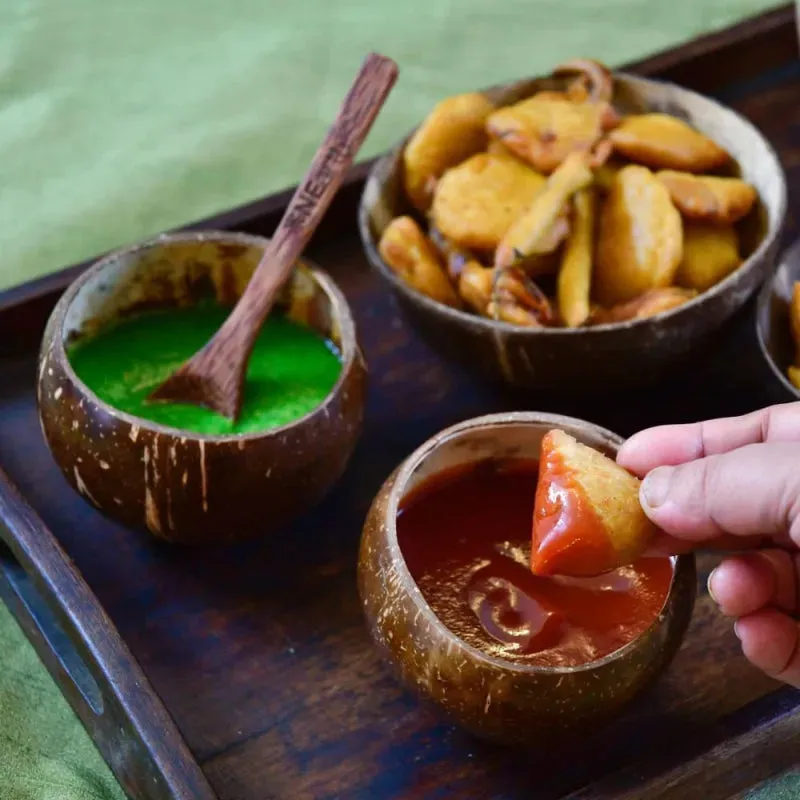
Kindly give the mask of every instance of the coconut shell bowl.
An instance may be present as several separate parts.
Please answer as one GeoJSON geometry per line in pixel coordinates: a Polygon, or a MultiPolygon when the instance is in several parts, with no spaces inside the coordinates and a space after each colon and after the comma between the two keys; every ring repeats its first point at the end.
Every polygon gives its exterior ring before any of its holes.
{"type": "Polygon", "coordinates": [[[121,412],[102,401],[75,375],[67,355],[67,345],[141,311],[190,304],[212,297],[231,308],[243,291],[268,242],[263,238],[235,233],[201,232],[165,236],[109,255],[80,276],[63,295],[50,317],[43,340],[38,369],[38,404],[42,428],[53,457],[71,486],[104,514],[128,526],[147,529],[158,538],[183,543],[222,543],[268,535],[319,501],[342,475],[360,433],[366,393],[366,366],[358,346],[353,319],[344,296],[326,274],[304,262],[297,265],[273,313],[283,313],[318,332],[337,347],[342,364],[338,379],[320,405],[291,423],[259,433],[208,436],[168,427],[121,412]]]}
{"type": "Polygon", "coordinates": [[[613,457],[622,440],[618,436],[595,425],[577,419],[534,412],[494,414],[470,420],[442,431],[413,452],[385,482],[369,511],[362,535],[358,575],[361,598],[372,639],[404,684],[440,707],[447,717],[479,737],[505,744],[541,745],[587,732],[599,723],[610,718],[658,675],[678,650],[693,610],[696,577],[694,555],[673,558],[673,577],[664,605],[653,623],[639,637],[601,659],[576,667],[546,667],[506,661],[474,648],[448,630],[430,608],[408,570],[398,539],[396,521],[403,498],[423,481],[459,465],[495,458],[538,459],[542,437],[551,428],[560,428],[581,441],[613,457]]]}
{"type": "MultiPolygon", "coordinates": [[[[613,108],[621,114],[663,112],[684,121],[727,150],[736,165],[726,166],[721,174],[739,175],[757,190],[758,199],[748,214],[736,224],[742,264],[725,278],[678,307],[649,316],[617,322],[569,327],[523,327],[441,303],[411,287],[388,265],[379,252],[380,238],[393,218],[409,214],[425,229],[427,220],[409,204],[403,185],[403,152],[407,138],[374,165],[365,187],[359,210],[360,233],[368,261],[395,294],[408,319],[426,341],[441,354],[487,378],[527,390],[550,392],[607,388],[630,388],[663,375],[664,367],[684,364],[691,352],[697,353],[758,288],[773,266],[786,208],[786,180],[778,159],[769,142],[748,120],[713,100],[675,85],[618,73],[613,75],[613,108]]],[[[565,79],[541,78],[492,89],[484,93],[497,107],[512,104],[546,89],[565,90],[565,79]]]]}

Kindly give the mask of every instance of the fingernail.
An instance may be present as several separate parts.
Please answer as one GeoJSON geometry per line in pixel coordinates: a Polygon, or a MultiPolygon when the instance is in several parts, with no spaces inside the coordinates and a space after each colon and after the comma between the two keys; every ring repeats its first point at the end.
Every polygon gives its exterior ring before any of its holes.
{"type": "Polygon", "coordinates": [[[670,467],[660,467],[651,471],[646,477],[643,483],[642,490],[645,502],[652,509],[656,508],[662,505],[666,499],[670,485],[673,469],[670,467]]]}
{"type": "Polygon", "coordinates": [[[719,606],[719,603],[714,595],[713,588],[712,584],[716,573],[718,568],[714,568],[709,575],[707,582],[707,589],[708,593],[713,601],[719,606]]]}
{"type": "Polygon", "coordinates": [[[740,629],[739,622],[738,619],[734,624],[733,629],[735,634],[740,641],[741,641],[742,636],[741,635],[740,629]]]}

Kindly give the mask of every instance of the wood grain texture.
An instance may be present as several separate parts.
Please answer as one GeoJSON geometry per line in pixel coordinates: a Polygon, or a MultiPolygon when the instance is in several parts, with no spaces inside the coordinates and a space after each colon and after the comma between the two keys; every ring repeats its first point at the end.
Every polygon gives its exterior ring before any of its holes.
{"type": "MultiPolygon", "coordinates": [[[[646,784],[647,800],[668,800],[679,797],[683,800],[730,800],[734,795],[741,796],[741,791],[778,773],[795,764],[797,749],[800,744],[800,717],[792,699],[780,691],[762,704],[767,715],[763,723],[721,742],[711,745],[706,751],[686,762],[667,768],[655,779],[646,784]]],[[[640,777],[635,769],[627,768],[620,773],[589,788],[570,795],[568,800],[602,800],[611,796],[617,800],[639,800],[643,797],[640,777]]]]}
{"type": "MultiPolygon", "coordinates": [[[[322,506],[270,541],[199,553],[155,543],[106,521],[71,492],[46,453],[34,410],[35,351],[46,315],[65,279],[53,276],[0,298],[9,311],[0,316],[1,379],[0,384],[0,461],[76,562],[177,723],[222,800],[261,800],[265,798],[485,798],[539,800],[585,790],[584,798],[647,797],[670,800],[694,796],[720,797],[716,786],[733,793],[794,761],[796,693],[779,687],[746,664],[731,629],[706,595],[700,598],[683,648],[665,675],[611,727],[565,751],[520,753],[479,744],[401,690],[370,644],[357,597],[355,572],[360,529],[372,498],[385,478],[413,448],[447,424],[490,411],[534,409],[583,417],[624,435],[651,424],[745,412],[787,397],[759,353],[753,332],[753,303],[740,312],[693,366],[652,391],[632,392],[623,397],[524,397],[482,385],[467,373],[440,362],[410,330],[387,293],[379,290],[358,246],[354,223],[359,186],[356,182],[342,192],[308,253],[336,278],[351,303],[373,377],[364,436],[344,480],[322,506]]],[[[790,180],[790,210],[785,242],[800,233],[800,75],[794,19],[787,8],[733,33],[715,35],[716,55],[703,43],[685,48],[686,60],[668,54],[644,63],[644,69],[713,93],[758,124],[778,149],[790,180]]],[[[269,234],[286,204],[266,202],[258,219],[236,210],[222,223],[269,234]]],[[[700,591],[716,559],[704,555],[698,562],[700,591]]]]}

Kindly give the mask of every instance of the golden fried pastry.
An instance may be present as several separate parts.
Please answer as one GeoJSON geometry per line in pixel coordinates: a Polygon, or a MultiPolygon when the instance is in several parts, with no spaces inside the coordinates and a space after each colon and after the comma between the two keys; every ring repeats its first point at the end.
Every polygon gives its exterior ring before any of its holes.
{"type": "Polygon", "coordinates": [[[535,95],[514,105],[498,109],[488,117],[486,125],[490,136],[501,140],[503,144],[539,171],[548,174],[554,171],[571,152],[591,152],[603,134],[617,123],[618,117],[608,104],[587,102],[577,103],[551,92],[535,95]]]}
{"type": "Polygon", "coordinates": [[[609,135],[615,151],[631,160],[655,169],[677,170],[689,172],[703,172],[712,170],[727,164],[732,158],[722,147],[681,120],[663,113],[650,113],[626,117],[609,135]]]}
{"type": "Polygon", "coordinates": [[[607,307],[628,301],[651,289],[665,287],[671,284],[682,258],[682,221],[670,198],[666,187],[646,168],[636,165],[628,165],[619,172],[601,213],[594,279],[594,290],[599,302],[607,307]]]}
{"type": "Polygon", "coordinates": [[[679,286],[705,291],[720,281],[736,269],[742,262],[739,252],[738,237],[733,227],[693,223],[687,223],[684,228],[683,258],[674,280],[679,286]]]}
{"type": "Polygon", "coordinates": [[[579,191],[574,197],[574,211],[571,232],[566,244],[557,282],[557,300],[559,312],[562,322],[568,327],[578,327],[588,320],[590,312],[590,298],[591,278],[594,248],[595,200],[593,188],[586,188],[579,191]]]}
{"type": "Polygon", "coordinates": [[[591,184],[593,177],[587,162],[589,156],[585,153],[572,153],[550,177],[545,188],[537,195],[525,213],[517,218],[500,243],[495,253],[495,266],[503,268],[517,264],[533,257],[553,252],[561,243],[569,231],[568,217],[568,204],[572,196],[581,189],[591,184]]]}
{"type": "Polygon", "coordinates": [[[403,156],[405,190],[412,203],[422,212],[429,208],[435,183],[444,171],[485,148],[487,140],[485,122],[494,107],[486,97],[479,93],[469,93],[448,98],[437,104],[406,145],[403,156]]]}
{"type": "Polygon", "coordinates": [[[379,252],[386,263],[409,285],[416,290],[443,304],[455,307],[461,307],[459,298],[451,284],[432,244],[412,218],[405,216],[394,219],[385,229],[379,243],[379,252]]]}
{"type": "Polygon", "coordinates": [[[493,319],[525,327],[539,327],[552,324],[555,318],[552,307],[546,296],[539,288],[522,270],[514,267],[493,270],[493,280],[491,300],[486,310],[486,315],[493,319]]]}
{"type": "Polygon", "coordinates": [[[547,576],[559,575],[579,577],[599,575],[631,563],[643,554],[659,530],[646,516],[639,501],[640,480],[618,465],[611,459],[559,429],[546,433],[541,445],[540,470],[534,504],[531,569],[536,575],[547,576]]]}
{"type": "Polygon", "coordinates": [[[593,310],[590,320],[591,324],[608,324],[651,317],[678,307],[697,296],[698,292],[694,290],[677,287],[666,287],[648,291],[636,298],[608,309],[598,307],[593,310]]]}
{"type": "Polygon", "coordinates": [[[674,204],[685,218],[697,221],[719,224],[733,224],[746,215],[754,205],[757,195],[755,188],[744,181],[734,178],[694,175],[690,173],[664,170],[657,173],[657,177],[667,188],[674,204]]]}
{"type": "Polygon", "coordinates": [[[508,157],[480,153],[446,172],[439,181],[435,190],[431,213],[433,223],[443,235],[459,246],[481,250],[494,250],[515,220],[523,214],[546,183],[545,178],[520,161],[508,157]]]}

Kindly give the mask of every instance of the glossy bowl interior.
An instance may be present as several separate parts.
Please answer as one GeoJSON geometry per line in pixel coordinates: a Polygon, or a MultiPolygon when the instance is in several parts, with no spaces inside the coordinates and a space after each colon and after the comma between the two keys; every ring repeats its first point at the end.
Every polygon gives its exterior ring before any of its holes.
{"type": "Polygon", "coordinates": [[[794,364],[796,359],[795,346],[791,334],[789,308],[794,282],[800,280],[800,242],[796,242],[782,256],[775,270],[765,283],[759,295],[756,314],[756,333],[762,354],[776,379],[776,384],[780,389],[779,400],[800,400],[800,392],[787,377],[787,369],[794,364]]]}
{"type": "MultiPolygon", "coordinates": [[[[683,119],[725,147],[736,160],[741,176],[755,186],[761,200],[749,215],[737,225],[746,259],[740,268],[714,287],[681,307],[647,319],[583,328],[521,328],[441,305],[407,286],[382,259],[377,247],[381,234],[394,216],[413,212],[402,191],[402,152],[406,139],[374,165],[365,187],[359,209],[359,230],[369,263],[393,291],[405,313],[424,338],[442,354],[492,379],[530,390],[551,391],[633,385],[663,375],[663,366],[675,363],[704,344],[746,301],[771,269],[786,211],[786,180],[778,158],[769,142],[748,120],[711,99],[674,85],[622,74],[616,74],[614,105],[626,114],[657,110],[683,119]]],[[[513,103],[542,89],[562,85],[552,79],[533,79],[486,92],[498,104],[513,103]]]]}
{"type": "Polygon", "coordinates": [[[344,296],[326,274],[304,263],[298,264],[275,308],[334,342],[343,363],[337,382],[320,405],[301,418],[283,426],[249,434],[208,436],[168,427],[121,412],[102,401],[73,371],[66,350],[71,342],[99,332],[116,321],[150,309],[186,305],[210,297],[231,307],[243,291],[268,242],[263,238],[224,232],[173,234],[107,256],[78,278],[60,299],[49,320],[41,347],[37,398],[43,430],[50,450],[69,483],[105,514],[128,525],[147,528],[157,537],[180,542],[222,542],[259,536],[275,530],[318,501],[341,475],[360,433],[366,390],[366,368],[357,343],[354,323],[344,296]]]}
{"type": "Polygon", "coordinates": [[[402,499],[420,483],[452,467],[489,458],[538,458],[542,438],[549,429],[561,428],[587,444],[613,456],[622,441],[617,435],[581,420],[535,412],[492,415],[471,420],[445,430],[421,446],[388,479],[376,497],[364,527],[359,562],[359,585],[365,615],[374,641],[405,684],[437,704],[453,720],[479,736],[500,742],[533,744],[548,742],[555,736],[584,733],[619,710],[640,691],[665,667],[680,646],[694,606],[696,575],[693,555],[675,558],[672,585],[660,615],[642,635],[619,650],[589,664],[567,668],[521,665],[493,657],[471,646],[450,632],[432,611],[409,572],[397,539],[396,518],[402,499]]]}

